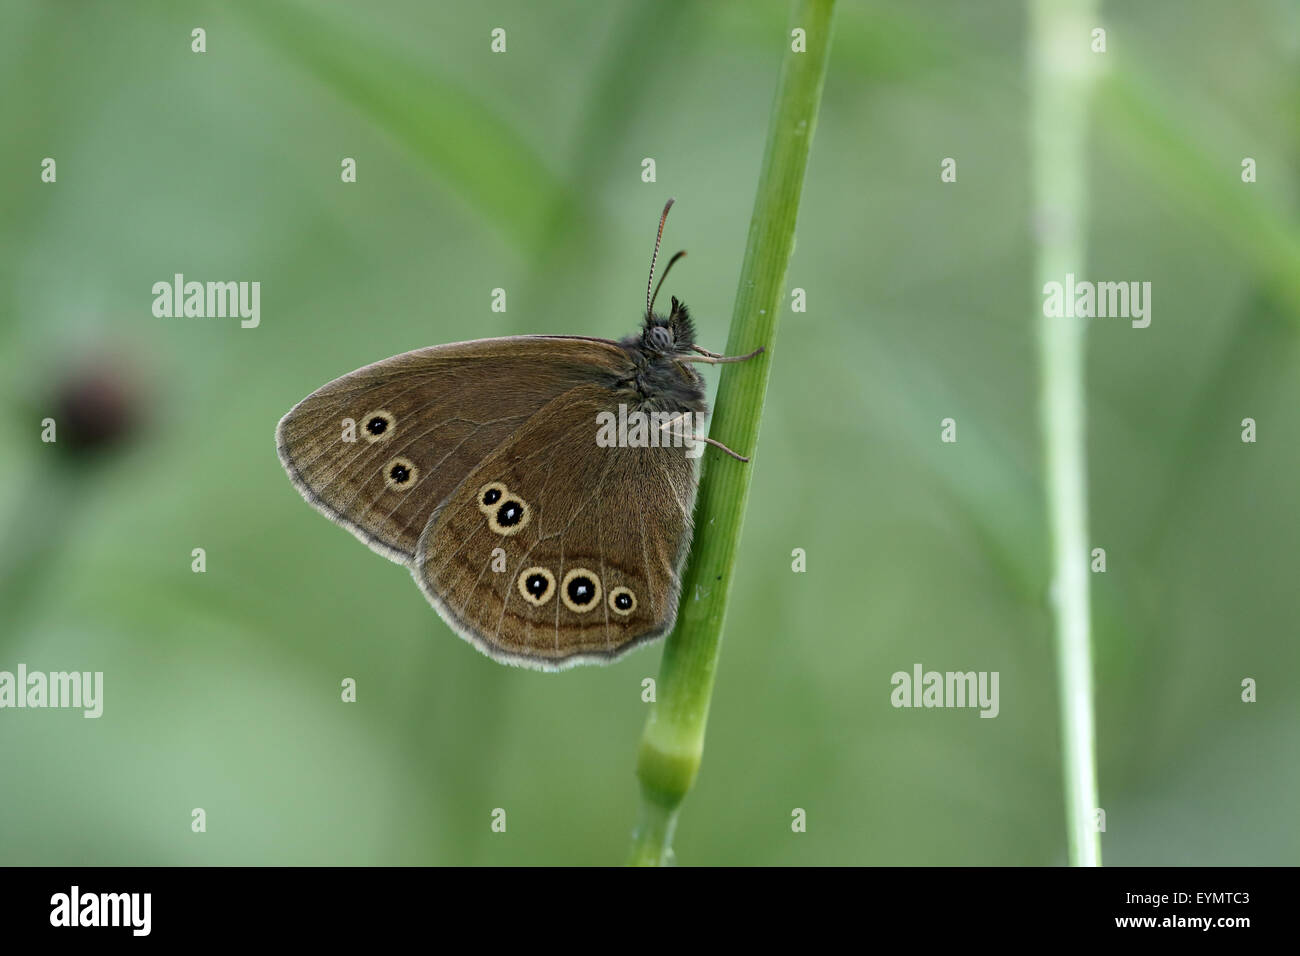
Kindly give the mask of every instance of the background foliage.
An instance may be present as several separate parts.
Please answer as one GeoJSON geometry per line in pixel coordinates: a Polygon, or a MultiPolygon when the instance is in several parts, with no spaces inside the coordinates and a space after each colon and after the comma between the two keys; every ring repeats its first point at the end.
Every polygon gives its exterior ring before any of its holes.
{"type": "MultiPolygon", "coordinates": [[[[0,175],[0,448],[0,668],[104,670],[106,712],[0,711],[2,863],[608,863],[621,861],[636,811],[635,748],[645,716],[639,681],[658,672],[658,646],[611,667],[547,676],[497,666],[451,635],[401,569],[378,558],[303,505],[278,466],[271,437],[280,414],[320,383],[370,361],[427,344],[524,331],[619,336],[636,323],[654,220],[667,195],[678,197],[665,245],[691,250],[669,285],[698,315],[704,345],[723,344],[786,24],[782,2],[430,5],[422,3],[55,4],[17,0],[0,11],[0,175]],[[122,383],[144,406],[136,440],[102,461],[37,440],[56,388],[88,367],[122,383]],[[150,286],[172,276],[262,281],[262,325],[152,317],[150,286]],[[359,183],[339,183],[341,157],[358,158],[359,183]],[[492,27],[508,29],[508,54],[487,52],[492,27]],[[42,157],[58,159],[58,184],[39,183],[42,157]],[[357,678],[359,703],[339,703],[342,677],[357,678]],[[208,811],[208,834],[190,833],[190,808],[208,811]],[[208,573],[190,573],[191,548],[207,548],[208,573]],[[190,53],[192,27],[208,30],[208,53],[190,53]],[[508,810],[508,833],[488,831],[493,807],[508,810]],[[509,312],[489,311],[492,288],[508,289],[509,312]],[[639,181],[644,156],[657,159],[658,183],[639,181]]],[[[808,290],[809,312],[787,316],[778,348],[701,775],[674,841],[682,863],[1056,864],[1065,858],[1037,423],[1023,9],[1021,4],[843,2],[788,282],[808,290]],[[1001,714],[891,709],[889,676],[912,666],[1001,672],[1001,714]],[[958,183],[939,184],[939,159],[958,158],[958,183]],[[958,444],[939,443],[940,419],[958,420],[958,444]],[[808,833],[790,833],[791,808],[808,810],[808,833]],[[808,573],[790,573],[793,547],[807,549],[808,573]]],[[[1091,134],[1090,278],[1153,282],[1152,327],[1097,319],[1089,336],[1090,517],[1110,570],[1093,578],[1100,775],[1107,863],[1295,863],[1300,840],[1291,806],[1299,789],[1295,558],[1300,257],[1295,211],[1300,131],[1300,15],[1294,2],[1161,2],[1104,6],[1110,46],[1091,134]],[[1260,680],[1260,703],[1239,703],[1245,676],[1260,680]],[[1240,183],[1241,157],[1259,161],[1259,183],[1240,183]],[[1260,423],[1257,445],[1238,440],[1244,416],[1260,423]]]]}

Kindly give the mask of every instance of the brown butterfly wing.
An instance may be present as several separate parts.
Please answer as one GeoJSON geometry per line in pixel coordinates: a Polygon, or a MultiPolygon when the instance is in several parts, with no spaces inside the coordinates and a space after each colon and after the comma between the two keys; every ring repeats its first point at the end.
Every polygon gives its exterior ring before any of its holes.
{"type": "Polygon", "coordinates": [[[670,630],[675,620],[682,565],[689,547],[696,482],[695,462],[680,448],[602,448],[597,445],[597,414],[617,409],[609,388],[583,384],[554,399],[477,468],[439,509],[421,537],[412,571],[427,597],[460,635],[496,660],[549,670],[612,659],[670,630]],[[524,506],[517,527],[502,524],[499,509],[513,502],[524,506]],[[538,586],[531,601],[520,584],[530,570],[538,586]],[[594,598],[580,586],[584,571],[599,592],[594,598]],[[501,492],[491,505],[483,504],[484,488],[501,492]],[[567,600],[566,582],[575,584],[575,596],[567,600]]]}
{"type": "Polygon", "coordinates": [[[580,384],[624,372],[629,359],[617,345],[603,340],[544,336],[521,336],[443,345],[406,353],[365,367],[328,383],[296,405],[280,422],[275,436],[280,459],[293,484],[308,502],[382,555],[401,563],[412,562],[421,533],[434,510],[472,470],[554,398],[580,384]],[[345,418],[353,420],[354,441],[345,441],[345,418]],[[368,427],[376,417],[387,422],[377,435],[368,427]]]}

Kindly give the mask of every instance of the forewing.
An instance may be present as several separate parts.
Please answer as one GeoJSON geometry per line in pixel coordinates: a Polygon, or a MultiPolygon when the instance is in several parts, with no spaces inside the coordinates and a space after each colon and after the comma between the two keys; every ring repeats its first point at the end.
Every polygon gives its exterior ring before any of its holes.
{"type": "Polygon", "coordinates": [[[579,385],[622,375],[628,358],[613,342],[536,335],[479,340],[412,351],[365,367],[330,382],[297,404],[279,423],[276,436],[279,458],[297,489],[308,502],[378,552],[397,562],[411,563],[419,538],[435,508],[477,467],[553,399],[579,385]]]}

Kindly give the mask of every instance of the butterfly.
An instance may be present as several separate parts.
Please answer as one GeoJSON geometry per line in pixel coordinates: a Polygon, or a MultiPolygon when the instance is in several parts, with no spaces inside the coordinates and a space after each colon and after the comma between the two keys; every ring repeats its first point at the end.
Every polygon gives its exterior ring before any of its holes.
{"type": "Polygon", "coordinates": [[[585,336],[529,335],[484,339],[419,349],[366,366],[326,384],[291,408],[275,431],[278,456],[293,485],[312,506],[383,556],[407,566],[429,602],[456,633],[496,661],[544,670],[610,661],[670,631],[675,621],[683,566],[689,549],[697,481],[695,442],[712,444],[742,461],[749,460],[692,430],[708,411],[704,380],[693,365],[751,360],[764,349],[731,358],[700,347],[686,306],[675,297],[667,315],[653,311],[659,288],[682,251],[673,256],[656,286],[655,267],[671,198],[658,221],[642,328],[619,341],[585,336]],[[624,430],[629,418],[642,427],[624,430]]]}

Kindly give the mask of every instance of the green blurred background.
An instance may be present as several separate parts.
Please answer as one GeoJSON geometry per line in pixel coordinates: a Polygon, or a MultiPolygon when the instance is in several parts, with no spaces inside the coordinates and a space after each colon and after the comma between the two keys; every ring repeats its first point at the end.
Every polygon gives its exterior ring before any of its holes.
{"type": "MultiPolygon", "coordinates": [[[[609,667],[548,675],[497,666],[450,633],[409,578],[306,507],[281,471],[272,440],[278,417],[312,389],[360,365],[423,345],[527,331],[621,336],[637,323],[656,213],[675,195],[665,246],[691,251],[665,288],[690,303],[706,346],[724,345],[779,62],[787,43],[787,6],[773,2],[490,3],[106,3],[9,0],[0,12],[1,225],[0,669],[104,671],[105,713],[0,710],[0,862],[11,864],[589,864],[621,862],[636,815],[635,755],[660,644],[609,667]],[[262,323],[153,317],[151,285],[178,272],[197,280],[260,280],[262,323]],[[87,389],[140,413],[113,449],[41,444],[39,421],[87,389]],[[506,28],[508,53],[489,53],[489,31],[506,28]],[[358,183],[340,182],[341,158],[357,159],[358,183]],[[342,678],[357,679],[358,703],[340,702],[342,678]],[[56,185],[38,178],[45,156],[58,160],[56,185]],[[192,548],[206,548],[207,573],[190,572],[192,548]],[[495,287],[507,289],[508,313],[489,310],[495,287]],[[190,29],[202,26],[208,52],[191,53],[190,29]],[[190,832],[193,807],[207,811],[207,833],[190,832]],[[507,833],[489,831],[495,807],[507,809],[507,833]],[[657,160],[657,183],[641,182],[642,158],[657,160]]],[[[784,315],[700,778],[680,817],[676,854],[686,864],[1054,864],[1066,859],[1038,421],[1024,8],[1018,2],[842,3],[787,286],[807,289],[808,312],[784,315]],[[891,708],[890,675],[920,662],[928,669],[1000,671],[1001,714],[891,708]],[[942,418],[958,420],[958,444],[939,443],[942,418]],[[940,184],[939,162],[957,158],[958,183],[940,184]],[[808,811],[807,833],[790,832],[793,807],[808,811]],[[807,550],[807,573],[791,573],[794,547],[807,550]]],[[[1153,282],[1152,327],[1095,320],[1088,345],[1091,534],[1109,569],[1092,577],[1104,859],[1108,864],[1293,863],[1300,857],[1296,589],[1300,283],[1296,198],[1300,132],[1300,15],[1294,2],[1105,4],[1109,49],[1090,134],[1090,257],[1079,277],[1153,282]],[[1242,678],[1259,680],[1259,703],[1240,702],[1242,678]],[[1241,157],[1258,160],[1259,182],[1240,182],[1241,157]],[[1239,441],[1245,416],[1258,421],[1258,444],[1239,441]]]]}

